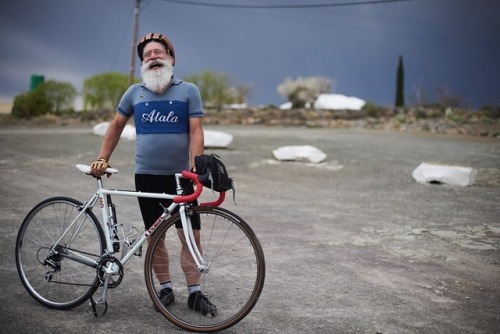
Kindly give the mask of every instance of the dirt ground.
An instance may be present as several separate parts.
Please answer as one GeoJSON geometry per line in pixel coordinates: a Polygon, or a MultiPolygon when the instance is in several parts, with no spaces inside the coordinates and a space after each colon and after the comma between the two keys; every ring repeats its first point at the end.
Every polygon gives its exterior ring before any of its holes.
{"type": "MultiPolygon", "coordinates": [[[[234,142],[226,149],[206,150],[221,156],[237,185],[237,206],[228,200],[224,205],[249,222],[261,241],[266,255],[267,275],[264,290],[255,308],[244,320],[224,333],[500,333],[500,141],[496,139],[403,133],[380,131],[251,126],[211,126],[206,128],[234,134],[234,142]],[[468,187],[417,184],[410,174],[422,161],[473,167],[479,170],[475,185],[468,187]],[[273,159],[272,150],[287,145],[313,145],[327,154],[327,160],[319,165],[300,162],[279,162],[273,159]]],[[[90,196],[94,186],[93,178],[82,175],[73,165],[90,162],[96,157],[102,138],[91,134],[90,128],[0,128],[0,241],[0,283],[2,290],[0,317],[2,333],[183,333],[154,310],[144,285],[142,259],[134,259],[125,270],[125,277],[120,286],[110,291],[107,315],[98,319],[85,313],[86,305],[67,311],[47,310],[30,297],[19,280],[15,264],[15,240],[19,226],[30,208],[47,197],[63,195],[85,200],[90,196]]],[[[110,162],[120,173],[105,181],[110,188],[133,189],[133,142],[122,141],[110,162]]],[[[142,227],[135,200],[116,201],[120,221],[142,227]]]]}

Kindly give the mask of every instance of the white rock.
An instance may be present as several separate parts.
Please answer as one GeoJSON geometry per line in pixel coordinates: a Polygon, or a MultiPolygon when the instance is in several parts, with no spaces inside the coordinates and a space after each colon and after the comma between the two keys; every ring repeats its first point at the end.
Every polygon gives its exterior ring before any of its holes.
{"type": "MultiPolygon", "coordinates": [[[[226,148],[231,144],[233,140],[233,136],[230,134],[218,131],[206,130],[204,132],[204,137],[205,147],[218,148],[226,148]]],[[[136,130],[133,125],[127,124],[122,132],[121,137],[126,139],[132,141],[136,139],[136,130]]],[[[93,134],[101,136],[104,136],[109,126],[110,122],[103,122],[94,126],[92,130],[93,134]]]]}
{"type": "Polygon", "coordinates": [[[288,110],[292,108],[292,104],[291,102],[288,102],[281,104],[279,107],[280,110],[288,110]]]}
{"type": "Polygon", "coordinates": [[[274,157],[278,160],[283,160],[308,161],[318,163],[326,159],[326,154],[320,150],[313,146],[305,145],[301,145],[297,146],[287,146],[281,147],[273,151],[274,157]]]}
{"type": "Polygon", "coordinates": [[[205,147],[216,148],[225,148],[229,146],[232,142],[233,140],[233,135],[224,132],[209,130],[204,130],[204,145],[205,147]]]}
{"type": "Polygon", "coordinates": [[[366,102],[359,98],[350,96],[346,96],[341,94],[320,94],[314,103],[314,109],[323,109],[340,110],[344,109],[351,110],[360,110],[364,106],[366,102]]]}
{"type": "Polygon", "coordinates": [[[420,183],[439,183],[462,186],[469,186],[474,184],[477,173],[477,169],[467,167],[443,165],[437,164],[422,163],[413,171],[412,175],[415,180],[420,183]]]}
{"type": "Polygon", "coordinates": [[[106,132],[109,125],[109,122],[104,122],[96,124],[93,128],[92,131],[94,135],[104,136],[106,132]]]}
{"type": "MultiPolygon", "coordinates": [[[[327,93],[318,95],[312,106],[314,109],[337,110],[361,110],[366,103],[366,101],[357,97],[352,96],[348,96],[341,94],[328,94],[327,93]]],[[[292,108],[292,102],[287,102],[280,105],[279,108],[282,110],[288,110],[292,108]]],[[[311,104],[307,102],[305,108],[310,108],[311,104]]]]}
{"type": "MultiPolygon", "coordinates": [[[[132,141],[136,139],[136,131],[134,126],[127,124],[123,130],[121,137],[126,139],[132,141]]],[[[94,126],[92,130],[93,134],[101,136],[104,136],[109,126],[110,122],[103,122],[94,126]]]]}

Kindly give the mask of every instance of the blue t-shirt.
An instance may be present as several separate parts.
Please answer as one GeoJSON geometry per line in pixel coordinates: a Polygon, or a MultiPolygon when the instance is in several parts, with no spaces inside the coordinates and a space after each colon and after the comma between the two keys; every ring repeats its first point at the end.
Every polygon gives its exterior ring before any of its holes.
{"type": "Polygon", "coordinates": [[[157,94],[149,90],[142,84],[134,84],[123,94],[116,111],[128,118],[134,116],[137,138],[136,145],[135,170],[136,174],[170,175],[189,168],[189,117],[203,117],[203,108],[199,89],[193,84],[173,77],[171,86],[162,94],[157,94]]]}

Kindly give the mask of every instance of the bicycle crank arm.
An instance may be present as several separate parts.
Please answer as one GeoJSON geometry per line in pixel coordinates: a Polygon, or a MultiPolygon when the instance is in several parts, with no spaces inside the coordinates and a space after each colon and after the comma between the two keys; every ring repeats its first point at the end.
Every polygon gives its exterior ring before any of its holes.
{"type": "Polygon", "coordinates": [[[107,301],[106,301],[108,285],[109,284],[110,276],[109,274],[105,274],[105,277],[103,287],[103,291],[100,297],[95,300],[91,297],[90,296],[89,308],[84,312],[87,313],[91,313],[96,317],[98,318],[104,316],[107,310],[107,301]]]}

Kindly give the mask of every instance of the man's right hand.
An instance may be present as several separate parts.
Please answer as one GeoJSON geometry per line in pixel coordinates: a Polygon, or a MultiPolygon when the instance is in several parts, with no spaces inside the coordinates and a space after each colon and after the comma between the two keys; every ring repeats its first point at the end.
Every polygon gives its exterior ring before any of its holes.
{"type": "MultiPolygon", "coordinates": [[[[106,173],[105,170],[109,167],[110,167],[109,163],[103,158],[101,158],[91,163],[91,174],[95,177],[99,177],[105,174],[106,173]]],[[[108,173],[108,178],[111,174],[108,173]]]]}

